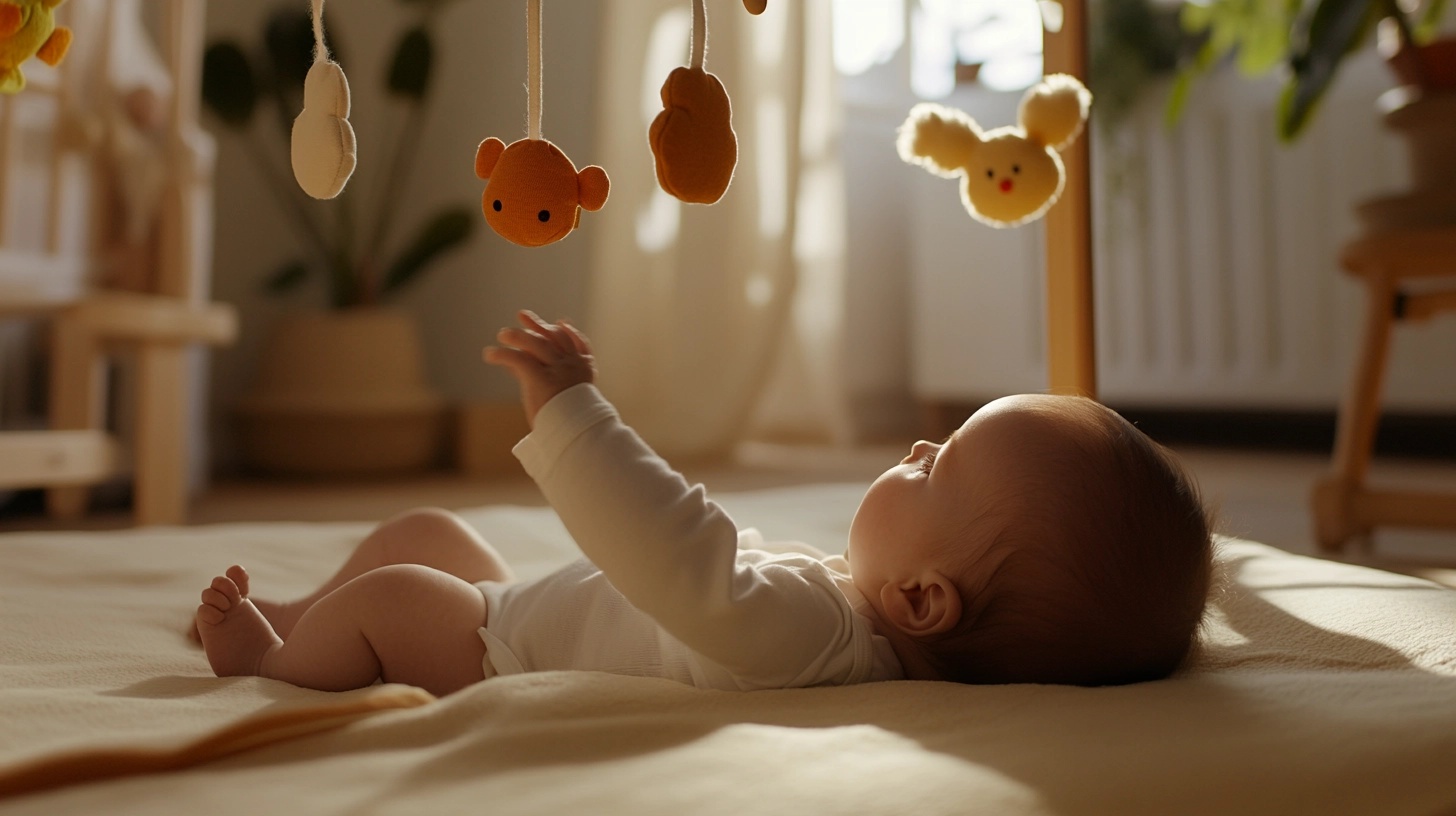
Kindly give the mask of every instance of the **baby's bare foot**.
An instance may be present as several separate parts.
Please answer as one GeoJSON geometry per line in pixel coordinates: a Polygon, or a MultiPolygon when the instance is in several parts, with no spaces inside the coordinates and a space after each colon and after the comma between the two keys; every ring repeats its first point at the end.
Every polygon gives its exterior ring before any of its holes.
{"type": "MultiPolygon", "coordinates": [[[[277,602],[249,597],[252,603],[268,622],[279,637],[285,640],[307,607],[297,602],[277,602]]],[[[188,632],[189,639],[201,645],[201,637],[195,616],[188,632]]]]}
{"type": "Polygon", "coordinates": [[[216,576],[208,588],[203,590],[196,616],[197,629],[211,667],[217,676],[258,675],[263,657],[283,643],[270,624],[248,597],[248,576],[243,568],[235,565],[229,568],[224,576],[216,576]]]}

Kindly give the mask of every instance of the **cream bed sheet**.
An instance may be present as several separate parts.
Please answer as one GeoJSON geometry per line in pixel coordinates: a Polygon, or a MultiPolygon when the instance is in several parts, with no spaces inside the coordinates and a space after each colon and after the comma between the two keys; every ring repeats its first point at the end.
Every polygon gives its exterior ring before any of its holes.
{"type": "MultiPolygon", "coordinates": [[[[216,679],[183,634],[200,587],[229,562],[246,563],[263,596],[298,595],[328,575],[369,525],[279,523],[83,534],[0,535],[0,781],[39,767],[58,773],[50,790],[0,798],[0,814],[113,813],[378,813],[937,814],[1456,813],[1456,593],[1415,578],[1295,556],[1250,541],[1226,540],[1219,556],[1231,581],[1217,597],[1201,655],[1188,670],[1168,681],[1105,689],[1028,686],[974,687],[912,682],[743,694],[701,691],[664,681],[583,673],[551,673],[494,679],[439,701],[398,685],[333,696],[255,678],[216,679]],[[125,772],[125,758],[149,751],[178,758],[173,771],[72,784],[65,781],[125,772]]],[[[800,539],[832,551],[843,540],[862,485],[821,485],[718,496],[734,517],[776,540],[800,539]]],[[[547,508],[490,507],[464,513],[529,578],[576,556],[565,531],[547,508]]]]}

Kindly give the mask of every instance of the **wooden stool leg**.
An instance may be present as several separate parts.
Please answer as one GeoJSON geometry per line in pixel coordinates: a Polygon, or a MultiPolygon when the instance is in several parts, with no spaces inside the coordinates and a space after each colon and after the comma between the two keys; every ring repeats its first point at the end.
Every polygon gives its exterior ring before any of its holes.
{"type": "MultiPolygon", "coordinates": [[[[49,424],[53,430],[101,430],[104,416],[102,392],[104,373],[99,345],[94,335],[82,325],[63,316],[52,325],[49,424]]],[[[89,505],[90,491],[86,486],[50,487],[46,493],[47,510],[50,517],[63,520],[73,520],[83,515],[89,505]]]]}
{"type": "Polygon", "coordinates": [[[135,510],[137,524],[141,526],[179,524],[184,521],[186,508],[185,406],[186,402],[186,352],[182,345],[142,345],[138,353],[138,401],[136,421],[135,488],[135,510]]]}
{"type": "Polygon", "coordinates": [[[1368,526],[1354,517],[1353,500],[1364,484],[1373,452],[1379,421],[1380,403],[1396,298],[1395,288],[1384,275],[1372,274],[1367,277],[1366,316],[1363,343],[1360,349],[1356,369],[1339,412],[1333,459],[1333,474],[1316,485],[1312,499],[1317,542],[1322,550],[1337,551],[1350,537],[1369,533],[1368,526]]]}

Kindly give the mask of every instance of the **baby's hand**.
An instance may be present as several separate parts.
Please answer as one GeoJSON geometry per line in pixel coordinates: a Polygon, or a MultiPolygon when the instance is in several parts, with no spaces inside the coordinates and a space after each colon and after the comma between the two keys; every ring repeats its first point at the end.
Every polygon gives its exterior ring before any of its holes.
{"type": "Polygon", "coordinates": [[[500,330],[496,337],[501,346],[489,346],[484,351],[484,358],[487,363],[504,367],[514,376],[520,386],[522,403],[528,422],[533,429],[537,412],[557,394],[575,385],[593,382],[595,377],[594,361],[588,341],[577,329],[564,321],[554,324],[547,323],[530,311],[522,311],[516,314],[522,328],[507,327],[500,330]]]}

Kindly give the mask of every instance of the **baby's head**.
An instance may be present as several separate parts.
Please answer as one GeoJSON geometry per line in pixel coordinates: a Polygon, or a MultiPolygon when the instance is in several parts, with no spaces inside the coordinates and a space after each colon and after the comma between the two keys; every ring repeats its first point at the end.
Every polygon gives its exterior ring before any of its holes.
{"type": "Polygon", "coordinates": [[[1027,682],[1108,685],[1161,678],[1172,672],[1190,651],[1204,608],[1212,567],[1211,528],[1193,483],[1172,455],[1111,410],[1086,398],[1023,395],[999,399],[978,411],[942,445],[918,442],[908,457],[873,483],[852,522],[849,547],[850,567],[856,587],[867,596],[909,674],[967,683],[1027,682]]]}

